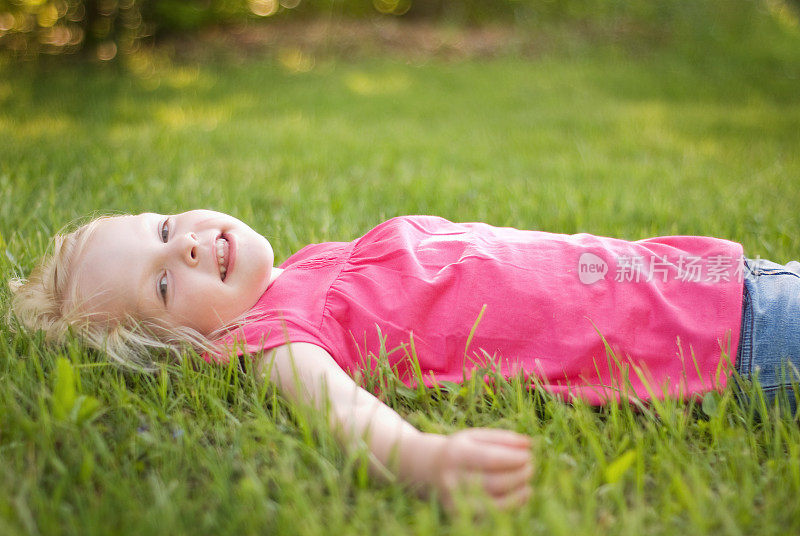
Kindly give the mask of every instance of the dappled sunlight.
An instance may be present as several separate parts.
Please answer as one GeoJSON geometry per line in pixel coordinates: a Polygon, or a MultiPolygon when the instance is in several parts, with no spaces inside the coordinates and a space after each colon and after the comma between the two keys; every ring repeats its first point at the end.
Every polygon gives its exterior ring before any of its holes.
{"type": "MultiPolygon", "coordinates": [[[[257,97],[248,93],[231,93],[212,101],[193,101],[181,98],[155,102],[143,108],[137,106],[136,102],[124,97],[114,102],[118,120],[108,127],[107,136],[109,140],[118,145],[126,145],[132,143],[140,143],[143,137],[149,137],[153,128],[194,133],[213,131],[220,127],[234,125],[243,118],[259,118],[253,112],[257,105],[257,97]]],[[[282,129],[302,123],[303,128],[308,127],[308,121],[301,114],[291,113],[291,119],[269,118],[270,128],[282,129]]]]}
{"type": "Polygon", "coordinates": [[[127,59],[126,66],[131,74],[135,76],[147,89],[155,89],[161,84],[160,76],[168,69],[169,59],[164,55],[158,55],[147,52],[140,52],[135,54],[131,54],[127,59]]]}
{"type": "Polygon", "coordinates": [[[280,2],[277,0],[248,0],[248,6],[251,12],[257,16],[266,17],[274,15],[278,10],[280,6],[280,2]]]}
{"type": "Polygon", "coordinates": [[[785,0],[767,0],[765,3],[769,11],[773,16],[783,27],[796,31],[800,28],[800,16],[797,11],[793,9],[785,0]]]}
{"type": "Polygon", "coordinates": [[[188,88],[203,89],[209,88],[213,83],[211,77],[206,73],[201,73],[200,67],[196,66],[186,66],[174,67],[167,72],[163,76],[164,83],[169,87],[176,89],[184,89],[188,88]]]}
{"type": "Polygon", "coordinates": [[[353,72],[345,75],[344,80],[346,87],[354,93],[361,95],[382,95],[402,92],[409,89],[411,85],[411,81],[407,74],[399,72],[380,74],[372,74],[363,72],[353,72]]]}
{"type": "Polygon", "coordinates": [[[147,89],[156,89],[162,85],[173,89],[196,89],[203,90],[211,88],[215,82],[215,78],[206,70],[195,64],[177,65],[164,53],[155,53],[151,51],[140,51],[127,57],[126,66],[131,74],[147,89]]]}
{"type": "Polygon", "coordinates": [[[230,111],[226,108],[222,106],[208,105],[201,107],[189,107],[177,105],[174,103],[165,103],[156,106],[153,115],[161,125],[175,129],[197,128],[208,131],[215,129],[222,122],[226,122],[230,120],[230,111]]]}
{"type": "Polygon", "coordinates": [[[278,52],[277,58],[279,63],[283,68],[291,73],[303,73],[311,71],[315,64],[315,60],[313,56],[304,52],[298,48],[281,48],[278,52]]]}
{"type": "Polygon", "coordinates": [[[411,0],[373,0],[373,7],[380,13],[394,15],[403,15],[408,12],[412,5],[411,0]]]}
{"type": "Polygon", "coordinates": [[[724,160],[730,157],[737,147],[744,147],[742,140],[750,137],[752,143],[757,144],[765,137],[779,136],[783,132],[789,133],[800,118],[800,107],[780,107],[758,100],[732,108],[724,104],[698,103],[678,105],[660,100],[619,103],[614,112],[619,118],[614,129],[626,138],[654,149],[724,160]],[[773,118],[769,122],[764,121],[765,116],[773,118]]]}
{"type": "Polygon", "coordinates": [[[33,140],[50,137],[67,133],[73,132],[78,128],[76,122],[71,118],[65,115],[56,115],[48,113],[20,121],[18,121],[0,116],[0,132],[5,132],[4,136],[8,135],[21,139],[33,140]]]}

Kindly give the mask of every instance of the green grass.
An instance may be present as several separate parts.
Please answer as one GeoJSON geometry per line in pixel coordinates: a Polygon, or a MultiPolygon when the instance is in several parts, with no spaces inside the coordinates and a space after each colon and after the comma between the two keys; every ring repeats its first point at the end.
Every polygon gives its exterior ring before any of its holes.
{"type": "MultiPolygon", "coordinates": [[[[632,239],[671,234],[706,234],[743,242],[746,254],[783,262],[800,257],[800,40],[796,33],[698,53],[676,45],[639,49],[587,45],[530,59],[507,57],[469,61],[317,58],[309,72],[297,72],[271,57],[234,62],[218,59],[198,64],[141,57],[129,69],[87,65],[36,68],[0,62],[0,271],[4,278],[29,271],[54,231],[74,218],[98,211],[177,211],[197,207],[219,209],[241,218],[272,240],[279,262],[308,242],[353,239],[386,218],[411,212],[565,233],[588,232],[632,239]]],[[[490,392],[475,384],[449,394],[388,390],[389,403],[424,431],[448,432],[472,425],[510,428],[538,437],[534,499],[520,511],[473,520],[467,511],[447,517],[434,502],[416,499],[399,486],[367,482],[361,458],[344,455],[319,422],[285,404],[270,387],[232,369],[174,365],[153,376],[121,372],[73,341],[65,348],[50,348],[35,334],[13,333],[4,321],[0,331],[0,534],[339,534],[362,533],[399,534],[790,534],[800,532],[800,430],[794,417],[737,405],[729,392],[702,407],[671,401],[642,412],[623,405],[599,409],[563,404],[510,383],[490,392]]],[[[7,310],[8,292],[2,289],[2,309],[7,310]]]]}

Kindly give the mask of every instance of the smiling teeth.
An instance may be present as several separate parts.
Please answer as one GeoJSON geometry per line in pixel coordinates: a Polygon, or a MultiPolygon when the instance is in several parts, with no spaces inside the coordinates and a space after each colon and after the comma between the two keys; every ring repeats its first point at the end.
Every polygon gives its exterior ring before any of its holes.
{"type": "Polygon", "coordinates": [[[217,257],[220,275],[223,280],[224,280],[227,270],[227,265],[226,260],[229,246],[227,241],[223,238],[219,238],[216,242],[216,247],[217,257]]]}

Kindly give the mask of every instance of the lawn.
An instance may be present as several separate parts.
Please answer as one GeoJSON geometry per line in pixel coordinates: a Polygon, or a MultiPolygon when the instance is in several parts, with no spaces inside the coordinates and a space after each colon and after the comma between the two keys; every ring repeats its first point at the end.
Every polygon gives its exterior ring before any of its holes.
{"type": "MultiPolygon", "coordinates": [[[[800,41],[796,30],[729,48],[585,43],[523,55],[507,54],[459,59],[432,56],[311,54],[295,48],[264,54],[172,58],[165,53],[141,54],[117,65],[48,61],[34,67],[0,59],[0,267],[1,279],[28,273],[54,231],[84,215],[111,212],[174,212],[201,206],[234,214],[270,239],[279,262],[309,242],[354,239],[388,217],[412,213],[564,233],[587,232],[630,239],[676,234],[714,235],[743,243],[746,254],[785,263],[800,256],[800,41]]],[[[5,320],[0,331],[0,534],[533,534],[790,534],[800,532],[800,429],[794,417],[737,405],[730,390],[699,405],[670,401],[636,412],[628,406],[591,407],[566,405],[511,382],[492,390],[473,383],[452,394],[387,390],[388,403],[424,431],[449,432],[468,426],[507,427],[536,437],[535,497],[522,510],[473,519],[467,506],[449,516],[432,500],[417,499],[399,486],[367,481],[362,458],[345,455],[315,417],[294,410],[267,385],[231,368],[202,366],[195,355],[152,376],[116,369],[74,340],[66,347],[49,347],[39,335],[13,332],[5,320]]],[[[2,285],[2,313],[8,309],[9,292],[2,285]]]]}

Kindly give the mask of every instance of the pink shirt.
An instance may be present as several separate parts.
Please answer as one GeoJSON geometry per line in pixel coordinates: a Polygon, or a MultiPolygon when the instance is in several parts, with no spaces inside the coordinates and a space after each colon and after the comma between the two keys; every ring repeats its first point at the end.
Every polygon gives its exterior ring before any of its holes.
{"type": "Polygon", "coordinates": [[[501,373],[507,376],[523,371],[536,377],[540,387],[567,398],[575,396],[594,404],[632,394],[624,388],[627,382],[640,399],[661,398],[666,394],[682,397],[724,387],[739,342],[742,300],[742,245],[711,237],[679,236],[653,238],[633,242],[584,234],[568,235],[494,227],[480,223],[457,224],[431,215],[391,218],[355,241],[308,245],[281,265],[285,271],[270,285],[253,310],[258,316],[234,334],[250,353],[292,342],[309,342],[324,348],[348,374],[374,365],[383,340],[390,361],[406,384],[412,385],[411,336],[426,386],[442,380],[460,382],[473,362],[486,363],[486,356],[495,356],[501,373]],[[617,363],[608,357],[606,345],[616,354],[617,363]],[[479,317],[469,347],[467,340],[479,317]]]}

